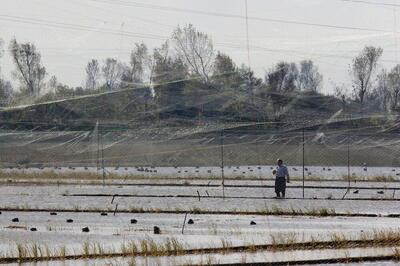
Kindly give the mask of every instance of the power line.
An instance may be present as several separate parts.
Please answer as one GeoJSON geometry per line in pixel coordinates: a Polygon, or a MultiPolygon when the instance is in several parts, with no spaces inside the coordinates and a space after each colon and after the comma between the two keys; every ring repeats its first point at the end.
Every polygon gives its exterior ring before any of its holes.
{"type": "Polygon", "coordinates": [[[339,0],[345,2],[350,2],[354,3],[363,4],[379,6],[383,6],[396,7],[400,7],[400,4],[388,3],[384,3],[374,2],[362,0],[339,0]]]}
{"type": "MultiPolygon", "coordinates": [[[[284,54],[291,53],[306,56],[312,56],[334,58],[348,59],[352,59],[355,57],[350,56],[334,54],[330,54],[305,52],[297,50],[283,49],[278,49],[268,48],[260,46],[256,46],[252,45],[253,46],[249,46],[254,50],[263,51],[273,53],[279,53],[284,54]]],[[[215,44],[230,48],[244,48],[242,47],[243,46],[226,43],[217,43],[215,44]]],[[[393,63],[397,63],[397,60],[380,60],[383,62],[393,63]]]]}
{"type": "MultiPolygon", "coordinates": [[[[106,0],[91,0],[91,1],[100,3],[116,5],[124,6],[129,7],[129,6],[148,9],[168,11],[174,12],[187,13],[210,16],[231,18],[238,19],[244,19],[245,21],[246,16],[234,14],[214,12],[198,10],[165,6],[149,4],[134,2],[120,1],[116,0],[112,1],[106,0]]],[[[359,27],[346,26],[327,24],[305,22],[301,21],[289,20],[278,19],[262,17],[249,16],[247,19],[250,20],[269,22],[287,24],[305,26],[309,26],[327,28],[335,29],[356,30],[362,31],[381,32],[392,32],[386,30],[373,28],[359,27]]]]}
{"type": "MultiPolygon", "coordinates": [[[[118,37],[124,36],[148,39],[165,40],[170,37],[153,34],[145,34],[126,31],[115,30],[107,29],[100,29],[88,26],[68,23],[58,22],[47,20],[38,19],[4,15],[0,14],[0,20],[10,21],[20,23],[32,25],[37,25],[46,26],[54,28],[60,28],[70,30],[86,31],[93,32],[97,32],[115,35],[120,36],[118,37]]],[[[248,49],[252,49],[260,51],[275,53],[292,53],[297,54],[308,55],[311,53],[307,53],[300,51],[296,50],[280,49],[275,49],[258,46],[251,46],[249,45],[248,49]]],[[[215,44],[222,47],[237,49],[246,49],[242,45],[233,43],[217,42],[215,44]]],[[[336,57],[343,57],[341,56],[325,54],[319,55],[313,54],[317,56],[336,57]]],[[[98,49],[99,51],[108,49],[98,49]]],[[[349,57],[345,57],[343,58],[351,58],[349,57]]]]}
{"type": "MultiPolygon", "coordinates": [[[[2,20],[33,25],[42,25],[54,28],[60,28],[70,30],[86,31],[93,32],[97,32],[121,36],[125,36],[129,37],[149,39],[164,40],[168,39],[170,37],[160,35],[139,33],[127,31],[107,29],[100,29],[93,27],[77,24],[66,23],[47,20],[5,15],[0,14],[0,20],[2,20]]],[[[306,55],[311,55],[325,57],[346,58],[350,58],[352,57],[338,55],[309,53],[296,50],[280,49],[274,49],[258,46],[250,46],[248,42],[248,56],[250,48],[256,50],[277,53],[290,53],[306,55]]],[[[218,46],[231,48],[238,49],[246,49],[239,44],[231,43],[216,42],[215,44],[218,46]]],[[[387,62],[397,63],[397,61],[391,60],[383,60],[387,62]]],[[[105,49],[98,49],[101,50],[107,50],[105,49]]]]}
{"type": "MultiPolygon", "coordinates": [[[[169,37],[160,35],[150,34],[146,34],[124,31],[117,31],[109,29],[100,29],[88,26],[68,23],[58,22],[47,20],[29,18],[25,18],[16,16],[2,15],[0,13],[0,20],[13,21],[11,22],[23,23],[33,25],[42,25],[55,28],[59,28],[71,30],[89,31],[94,32],[98,32],[116,35],[120,36],[137,37],[149,39],[165,40],[169,37]]],[[[280,53],[284,54],[291,53],[306,56],[331,57],[335,58],[352,59],[352,57],[348,56],[329,54],[325,54],[309,53],[296,50],[280,49],[273,49],[264,47],[256,46],[252,46],[248,45],[248,50],[251,48],[255,50],[268,52],[275,53],[280,53]]],[[[239,44],[229,43],[215,43],[219,46],[237,49],[246,49],[239,44]]],[[[383,62],[398,63],[397,60],[383,60],[383,62]]]]}
{"type": "Polygon", "coordinates": [[[71,30],[85,31],[94,32],[104,33],[114,35],[121,36],[121,35],[129,37],[137,37],[149,39],[164,40],[168,39],[168,37],[154,34],[137,33],[133,32],[125,31],[118,31],[110,29],[101,29],[93,27],[83,25],[75,24],[46,20],[30,18],[0,14],[0,20],[21,23],[25,24],[46,26],[54,28],[61,28],[71,30]]]}
{"type": "MultiPolygon", "coordinates": [[[[175,27],[174,25],[170,25],[163,23],[161,23],[151,19],[139,17],[135,14],[135,16],[124,17],[124,20],[131,21],[135,23],[137,23],[137,21],[141,21],[150,24],[155,24],[155,25],[169,28],[173,28],[175,27]]],[[[76,3],[76,4],[81,5],[81,4],[88,8],[92,9],[95,8],[104,12],[109,15],[112,10],[108,9],[97,6],[88,5],[83,2],[79,0],[76,3]]],[[[118,14],[119,16],[122,14],[118,14]]],[[[69,0],[71,1],[73,0],[69,0]]]]}

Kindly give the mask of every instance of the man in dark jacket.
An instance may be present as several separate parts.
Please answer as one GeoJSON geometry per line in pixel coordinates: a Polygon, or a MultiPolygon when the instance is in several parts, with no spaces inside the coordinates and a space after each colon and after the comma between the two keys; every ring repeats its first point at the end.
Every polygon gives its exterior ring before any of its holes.
{"type": "Polygon", "coordinates": [[[277,166],[273,173],[276,177],[275,182],[275,191],[277,198],[281,198],[281,194],[283,199],[284,197],[285,199],[286,184],[287,183],[285,182],[290,183],[290,179],[288,169],[284,164],[283,166],[283,162],[280,158],[277,161],[277,166]],[[287,176],[287,181],[286,179],[287,176]]]}

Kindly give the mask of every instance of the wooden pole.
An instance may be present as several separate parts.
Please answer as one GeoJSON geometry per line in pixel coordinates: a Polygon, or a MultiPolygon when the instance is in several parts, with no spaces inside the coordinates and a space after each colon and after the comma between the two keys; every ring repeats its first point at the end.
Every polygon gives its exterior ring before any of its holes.
{"type": "Polygon", "coordinates": [[[201,201],[201,197],[199,191],[197,189],[197,191],[199,202],[201,201]]]}
{"type": "Polygon", "coordinates": [[[184,230],[186,222],[187,217],[187,213],[185,213],[184,221],[182,227],[182,232],[181,230],[182,234],[184,234],[184,230]]]}
{"type": "Polygon", "coordinates": [[[115,207],[115,209],[113,215],[114,216],[115,216],[117,211],[118,206],[118,202],[115,207]]]}

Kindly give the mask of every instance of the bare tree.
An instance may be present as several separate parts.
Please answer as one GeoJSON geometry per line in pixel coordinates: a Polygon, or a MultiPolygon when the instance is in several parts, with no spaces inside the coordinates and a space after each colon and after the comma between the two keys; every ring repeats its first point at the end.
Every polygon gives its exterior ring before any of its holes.
{"type": "MultiPolygon", "coordinates": [[[[130,60],[130,64],[131,68],[130,71],[131,77],[131,81],[135,83],[143,83],[144,78],[145,76],[146,68],[151,68],[151,63],[150,61],[151,59],[148,53],[148,49],[146,45],[143,43],[137,44],[139,43],[135,43],[135,47],[133,51],[131,53],[130,60]]],[[[147,71],[150,72],[150,70],[147,71]]]]}
{"type": "Polygon", "coordinates": [[[377,102],[379,108],[384,111],[388,111],[390,108],[391,95],[390,88],[390,82],[389,77],[387,72],[384,68],[377,76],[377,80],[376,85],[373,91],[373,100],[377,102]]]}
{"type": "Polygon", "coordinates": [[[118,59],[111,58],[107,58],[103,67],[102,68],[103,76],[105,83],[106,90],[111,91],[116,90],[120,87],[121,83],[121,80],[126,70],[125,66],[121,63],[116,60],[118,59]]]}
{"type": "Polygon", "coordinates": [[[16,65],[16,69],[13,73],[14,77],[15,77],[20,81],[22,89],[27,91],[31,95],[39,96],[40,92],[44,85],[44,79],[46,75],[46,71],[45,67],[41,64],[41,56],[39,52],[37,52],[35,45],[30,43],[21,44],[17,43],[16,39],[12,39],[10,43],[10,51],[13,61],[16,65]]]}
{"type": "Polygon", "coordinates": [[[318,69],[311,60],[304,60],[300,62],[300,71],[298,79],[298,86],[301,91],[305,91],[318,92],[322,85],[323,76],[319,73],[318,69]]]}
{"type": "Polygon", "coordinates": [[[48,84],[48,89],[55,94],[56,92],[56,91],[58,84],[59,84],[57,79],[56,76],[53,75],[49,80],[47,86],[48,84]]]}
{"type": "Polygon", "coordinates": [[[97,60],[95,59],[91,59],[93,60],[89,61],[86,67],[86,89],[94,91],[98,88],[99,84],[100,72],[99,64],[97,60]]]}
{"type": "Polygon", "coordinates": [[[3,80],[0,76],[0,106],[5,106],[9,105],[13,97],[13,89],[11,84],[9,81],[3,80]]]}
{"type": "Polygon", "coordinates": [[[347,100],[348,96],[348,90],[345,85],[346,84],[334,84],[336,83],[332,84],[334,89],[334,96],[339,99],[340,99],[342,105],[342,109],[345,109],[346,107],[347,100]]]}
{"type": "Polygon", "coordinates": [[[214,56],[214,51],[213,44],[211,38],[207,34],[197,31],[193,25],[189,24],[189,25],[183,28],[178,26],[174,32],[172,36],[177,54],[181,61],[184,62],[188,69],[190,74],[200,77],[204,82],[208,83],[210,79],[209,77],[211,72],[213,68],[214,56]]]}
{"type": "Polygon", "coordinates": [[[398,108],[398,104],[400,95],[400,65],[398,64],[392,69],[388,75],[389,85],[390,94],[391,104],[391,108],[394,110],[398,108]]]}
{"type": "MultiPolygon", "coordinates": [[[[1,64],[0,67],[0,106],[5,106],[9,105],[13,97],[13,90],[12,86],[10,82],[3,79],[1,73],[1,64]]],[[[0,39],[0,60],[3,55],[3,41],[4,40],[0,39]]]]}
{"type": "MultiPolygon", "coordinates": [[[[3,41],[0,37],[0,60],[3,55],[3,41]]],[[[0,75],[1,73],[1,64],[0,66],[0,75]]]]}
{"type": "Polygon", "coordinates": [[[358,56],[354,58],[351,67],[350,71],[353,79],[353,83],[354,93],[358,101],[363,104],[365,96],[369,92],[371,80],[374,73],[377,67],[378,60],[379,60],[383,52],[382,48],[370,46],[366,46],[358,56]]]}

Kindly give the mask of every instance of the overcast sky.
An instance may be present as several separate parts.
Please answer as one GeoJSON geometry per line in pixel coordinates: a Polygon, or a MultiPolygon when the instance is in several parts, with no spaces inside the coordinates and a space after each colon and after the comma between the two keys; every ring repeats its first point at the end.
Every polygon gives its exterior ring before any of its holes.
{"type": "MultiPolygon", "coordinates": [[[[2,75],[7,78],[11,78],[10,73],[14,67],[7,49],[10,39],[14,37],[20,42],[34,42],[41,53],[43,63],[50,75],[56,75],[60,82],[73,86],[80,86],[84,84],[86,63],[93,58],[103,61],[106,57],[115,57],[127,63],[134,43],[143,41],[151,48],[158,46],[170,35],[176,25],[184,25],[190,23],[213,38],[215,48],[230,55],[238,65],[243,63],[248,64],[246,41],[245,0],[96,0],[1,0],[0,17],[0,37],[5,42],[4,55],[0,62],[2,75]]],[[[389,0],[346,1],[340,0],[248,0],[250,64],[259,77],[263,77],[266,70],[280,60],[295,61],[306,59],[313,59],[324,76],[324,92],[332,92],[332,84],[349,83],[348,69],[352,58],[366,45],[381,46],[384,50],[381,67],[391,68],[399,61],[398,46],[400,17],[399,13],[400,1],[389,0]]]]}

